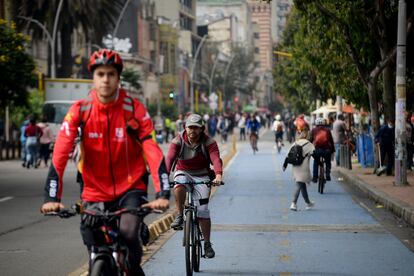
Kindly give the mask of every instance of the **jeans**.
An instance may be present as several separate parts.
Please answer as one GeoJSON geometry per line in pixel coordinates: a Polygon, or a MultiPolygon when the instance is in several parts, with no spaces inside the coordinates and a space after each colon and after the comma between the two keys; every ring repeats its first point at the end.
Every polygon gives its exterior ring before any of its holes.
{"type": "Polygon", "coordinates": [[[341,145],[340,143],[336,143],[335,146],[335,154],[336,166],[339,166],[340,164],[340,145],[341,145]]]}
{"type": "Polygon", "coordinates": [[[307,191],[306,183],[302,182],[296,182],[296,187],[297,187],[295,192],[294,194],[293,201],[296,205],[300,192],[301,192],[304,199],[307,204],[311,203],[310,202],[307,191]]]}
{"type": "Polygon", "coordinates": [[[323,149],[317,148],[315,151],[314,155],[313,172],[313,178],[318,178],[319,170],[318,162],[315,161],[318,160],[322,157],[324,158],[325,162],[325,175],[328,179],[328,176],[330,176],[331,166],[331,154],[330,150],[323,149]]]}

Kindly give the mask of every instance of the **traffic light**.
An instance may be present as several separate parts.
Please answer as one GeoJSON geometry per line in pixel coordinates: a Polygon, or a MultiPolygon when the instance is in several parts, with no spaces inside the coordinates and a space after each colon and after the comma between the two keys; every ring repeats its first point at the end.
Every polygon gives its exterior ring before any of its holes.
{"type": "Polygon", "coordinates": [[[169,99],[172,100],[174,99],[174,91],[170,91],[169,94],[169,99]]]}

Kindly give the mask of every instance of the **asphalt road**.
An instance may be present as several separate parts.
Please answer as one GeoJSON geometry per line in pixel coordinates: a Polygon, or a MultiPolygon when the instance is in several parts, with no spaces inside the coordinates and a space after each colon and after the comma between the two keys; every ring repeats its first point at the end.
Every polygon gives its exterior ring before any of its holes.
{"type": "MultiPolygon", "coordinates": [[[[200,275],[381,275],[414,275],[414,254],[404,243],[404,238],[413,239],[412,230],[395,230],[401,228],[398,222],[382,210],[377,210],[360,195],[355,194],[344,186],[336,177],[327,185],[325,194],[319,195],[315,184],[308,186],[310,197],[316,204],[314,209],[306,211],[303,197],[299,198],[297,212],[289,210],[295,185],[292,179],[290,168],[282,173],[281,166],[287,150],[287,145],[279,156],[274,148],[273,135],[268,131],[259,141],[259,152],[254,155],[247,143],[238,144],[238,153],[227,169],[224,176],[225,186],[220,187],[211,201],[210,206],[213,225],[212,242],[216,251],[216,257],[212,259],[202,259],[200,275]]],[[[182,245],[182,231],[175,234],[143,267],[147,275],[185,275],[184,249],[182,245]]]]}
{"type": "MultiPolygon", "coordinates": [[[[79,232],[79,217],[73,217],[69,219],[62,219],[55,217],[46,217],[40,214],[39,209],[43,201],[44,185],[48,169],[43,167],[29,170],[22,167],[20,161],[0,161],[0,275],[29,275],[33,276],[60,275],[67,275],[88,262],[87,254],[79,232]]],[[[64,178],[63,203],[68,207],[79,199],[80,190],[75,178],[76,172],[73,163],[68,162],[64,178]]],[[[145,220],[148,224],[163,215],[155,214],[149,214],[145,220]]],[[[154,189],[150,182],[148,193],[150,199],[154,198],[154,189]]],[[[168,144],[161,144],[161,147],[166,154],[168,144]]],[[[220,145],[221,150],[226,154],[226,145],[220,145]]],[[[171,209],[175,206],[174,200],[171,200],[171,209]]]]}

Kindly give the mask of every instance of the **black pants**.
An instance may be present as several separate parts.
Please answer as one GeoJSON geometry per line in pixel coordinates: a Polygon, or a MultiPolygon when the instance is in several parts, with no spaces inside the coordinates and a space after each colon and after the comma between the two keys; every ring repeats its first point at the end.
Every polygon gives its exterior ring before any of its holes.
{"type": "MultiPolygon", "coordinates": [[[[141,267],[140,266],[142,254],[142,246],[139,237],[139,232],[141,219],[133,214],[126,213],[121,215],[119,226],[119,232],[129,250],[129,262],[131,266],[131,271],[130,275],[144,275],[141,267]]],[[[138,190],[134,190],[128,192],[116,201],[110,202],[84,202],[83,207],[87,209],[109,210],[113,211],[122,208],[136,208],[147,202],[146,199],[146,193],[138,190]]],[[[84,243],[88,248],[89,253],[92,246],[98,246],[105,242],[100,239],[98,234],[100,225],[98,221],[95,227],[85,225],[86,216],[82,214],[80,229],[84,243]]]]}
{"type": "Polygon", "coordinates": [[[411,169],[413,165],[413,154],[414,146],[411,144],[408,143],[411,141],[408,141],[407,144],[407,168],[411,170],[411,169]]]}
{"type": "Polygon", "coordinates": [[[323,157],[324,158],[325,166],[325,175],[326,177],[330,176],[331,166],[331,154],[332,154],[330,150],[323,149],[319,148],[318,147],[315,151],[314,155],[313,172],[313,178],[316,178],[317,180],[319,173],[319,169],[318,162],[315,160],[319,160],[323,157]]]}
{"type": "Polygon", "coordinates": [[[240,140],[246,140],[246,137],[245,128],[240,128],[240,140]]]}
{"type": "Polygon", "coordinates": [[[387,156],[387,162],[386,167],[387,167],[386,171],[387,175],[391,175],[392,173],[393,166],[395,161],[394,158],[394,147],[392,146],[382,146],[380,147],[381,161],[383,167],[385,164],[385,159],[387,156]]]}

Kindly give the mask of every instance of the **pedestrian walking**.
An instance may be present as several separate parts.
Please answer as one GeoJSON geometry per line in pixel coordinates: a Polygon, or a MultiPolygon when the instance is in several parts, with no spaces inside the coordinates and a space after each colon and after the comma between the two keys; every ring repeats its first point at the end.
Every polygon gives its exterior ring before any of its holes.
{"type": "Polygon", "coordinates": [[[175,128],[175,135],[179,134],[180,133],[184,130],[184,127],[183,114],[179,114],[178,117],[178,118],[175,122],[176,127],[175,128]]]}
{"type": "Polygon", "coordinates": [[[46,118],[43,118],[41,122],[38,125],[41,129],[43,133],[39,140],[40,147],[39,148],[39,158],[37,162],[37,166],[40,166],[42,160],[44,161],[45,167],[48,167],[48,162],[50,155],[50,151],[51,145],[54,141],[54,136],[50,127],[47,123],[47,122],[46,118]]]}
{"type": "Polygon", "coordinates": [[[340,145],[344,144],[347,139],[347,128],[345,123],[343,114],[339,114],[336,120],[334,121],[332,129],[332,133],[333,139],[335,146],[335,154],[336,166],[340,166],[340,145]]]}
{"type": "Polygon", "coordinates": [[[380,149],[380,153],[381,163],[383,167],[378,170],[377,175],[381,175],[385,169],[384,165],[387,158],[386,167],[386,173],[388,176],[392,175],[392,171],[394,162],[394,158],[395,136],[395,132],[394,123],[392,120],[388,120],[388,122],[383,125],[375,136],[375,143],[379,143],[380,149]]]}
{"type": "Polygon", "coordinates": [[[26,128],[29,124],[29,118],[22,123],[22,124],[20,128],[20,138],[21,150],[21,154],[22,166],[25,167],[26,167],[27,163],[26,162],[27,154],[26,139],[25,132],[26,128]]]}
{"type": "Polygon", "coordinates": [[[245,141],[246,139],[246,114],[243,114],[238,121],[238,125],[240,132],[240,141],[245,141]]]}
{"type": "Polygon", "coordinates": [[[306,204],[306,210],[310,209],[316,204],[312,201],[310,201],[306,185],[309,184],[312,178],[310,168],[310,158],[313,154],[315,150],[314,146],[308,139],[309,133],[307,129],[303,129],[300,133],[297,141],[293,144],[289,150],[284,162],[283,167],[283,171],[285,171],[288,164],[298,164],[292,166],[292,170],[293,178],[296,183],[296,189],[294,193],[292,202],[290,206],[290,210],[297,211],[297,203],[300,192],[303,197],[306,204]]]}
{"type": "Polygon", "coordinates": [[[41,129],[41,128],[36,125],[36,119],[32,118],[29,123],[25,130],[27,154],[26,157],[26,166],[28,170],[32,166],[36,167],[37,169],[38,148],[39,144],[38,141],[40,137],[41,137],[43,133],[41,129]]]}

